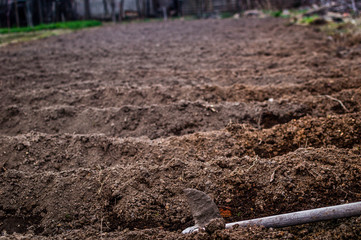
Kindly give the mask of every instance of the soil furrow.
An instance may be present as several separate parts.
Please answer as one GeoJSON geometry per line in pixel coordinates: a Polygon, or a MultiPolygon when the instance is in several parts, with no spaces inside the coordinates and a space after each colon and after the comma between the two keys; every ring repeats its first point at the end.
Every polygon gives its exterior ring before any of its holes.
{"type": "Polygon", "coordinates": [[[236,102],[265,101],[272,99],[292,98],[296,99],[302,95],[303,98],[321,95],[331,95],[343,92],[350,92],[359,97],[360,94],[361,80],[354,79],[350,79],[345,82],[340,79],[335,80],[330,79],[314,80],[301,84],[294,84],[286,86],[271,85],[266,87],[256,87],[252,85],[244,85],[238,84],[226,87],[216,85],[180,86],[165,86],[161,85],[155,86],[123,87],[111,87],[89,88],[81,90],[71,90],[67,88],[47,89],[37,89],[30,91],[22,92],[11,90],[1,95],[2,105],[39,106],[64,105],[98,107],[121,107],[125,105],[132,105],[141,106],[157,104],[169,104],[181,101],[205,101],[214,104],[224,102],[236,102]]]}
{"type": "Polygon", "coordinates": [[[130,137],[147,136],[152,139],[174,135],[182,135],[202,131],[221,129],[231,122],[240,123],[251,123],[256,126],[263,127],[270,127],[276,124],[284,123],[304,116],[311,111],[300,105],[294,104],[284,101],[278,102],[255,103],[228,103],[220,105],[211,105],[198,102],[182,102],[174,104],[164,105],[156,105],[145,107],[129,106],[125,106],[121,108],[102,108],[59,106],[53,106],[34,110],[12,106],[2,109],[2,115],[0,132],[3,134],[8,134],[12,135],[25,133],[31,131],[37,131],[47,133],[74,133],[78,134],[95,133],[103,133],[110,136],[125,137],[130,137]]]}
{"type": "Polygon", "coordinates": [[[9,200],[1,203],[2,223],[1,229],[10,233],[14,231],[20,232],[31,225],[37,234],[52,234],[89,225],[98,226],[104,223],[103,230],[108,231],[139,228],[148,228],[161,227],[172,230],[182,229],[190,224],[189,212],[185,211],[186,207],[185,199],[180,197],[184,188],[193,187],[211,192],[218,206],[231,212],[231,216],[226,217],[228,221],[251,218],[300,210],[310,205],[318,207],[358,200],[360,196],[357,190],[361,187],[358,176],[361,172],[358,162],[360,157],[347,150],[306,148],[279,157],[266,159],[256,157],[230,158],[222,166],[218,163],[222,158],[214,159],[209,162],[173,159],[149,166],[148,160],[140,160],[137,165],[119,165],[109,168],[100,168],[96,170],[81,169],[57,172],[32,173],[13,170],[1,170],[0,177],[7,180],[1,182],[1,197],[9,200]],[[23,219],[16,225],[12,224],[14,219],[23,219]],[[261,170],[265,173],[260,176],[256,173],[261,170]],[[15,189],[19,190],[17,194],[12,194],[15,189]],[[250,196],[254,201],[246,201],[250,196]],[[80,204],[72,204],[76,199],[80,204]],[[331,196],[324,196],[325,191],[331,196]],[[40,186],[35,189],[30,186],[40,186]],[[193,170],[197,168],[197,175],[193,170]],[[169,188],[170,184],[176,187],[169,188]]]}
{"type": "Polygon", "coordinates": [[[247,156],[267,158],[283,155],[301,148],[313,147],[317,148],[324,147],[348,149],[356,154],[361,151],[361,142],[359,137],[361,133],[360,114],[348,114],[348,115],[320,118],[313,118],[307,117],[268,129],[259,130],[246,125],[229,124],[226,130],[193,134],[180,137],[173,137],[162,139],[150,140],[146,138],[113,138],[103,135],[76,135],[68,134],[54,135],[34,133],[15,136],[0,136],[1,168],[32,172],[47,171],[59,171],[70,170],[78,167],[96,169],[100,166],[107,167],[118,165],[126,166],[145,161],[152,165],[169,161],[176,158],[180,161],[208,162],[215,161],[221,166],[226,166],[229,159],[247,156]]]}

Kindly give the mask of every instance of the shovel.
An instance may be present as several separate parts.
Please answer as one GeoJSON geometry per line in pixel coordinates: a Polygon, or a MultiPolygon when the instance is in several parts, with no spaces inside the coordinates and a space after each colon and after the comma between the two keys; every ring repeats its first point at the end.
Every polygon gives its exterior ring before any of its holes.
{"type": "MultiPolygon", "coordinates": [[[[224,228],[231,228],[237,225],[241,227],[252,226],[261,226],[277,228],[321,221],[357,216],[361,215],[361,202],[356,202],[347,204],[333,206],[313,209],[266,217],[230,223],[225,224],[224,228]]],[[[205,228],[212,220],[222,218],[216,205],[210,197],[205,193],[195,189],[185,189],[184,191],[191,209],[196,225],[188,228],[182,231],[183,234],[195,232],[205,228]]]]}

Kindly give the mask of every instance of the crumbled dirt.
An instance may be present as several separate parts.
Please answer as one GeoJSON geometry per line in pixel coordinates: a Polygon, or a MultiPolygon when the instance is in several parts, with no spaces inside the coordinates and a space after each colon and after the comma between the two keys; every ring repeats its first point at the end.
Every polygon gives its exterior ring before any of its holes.
{"type": "Polygon", "coordinates": [[[276,229],[253,227],[209,231],[184,235],[180,232],[194,223],[183,193],[184,188],[194,188],[206,192],[213,198],[226,222],[236,221],[357,201],[361,199],[361,47],[339,41],[335,42],[313,27],[287,26],[282,19],[243,19],[184,21],[171,21],[164,23],[125,24],[92,29],[32,42],[6,46],[0,49],[0,239],[302,239],[357,239],[361,234],[361,217],[356,217],[276,229]]]}

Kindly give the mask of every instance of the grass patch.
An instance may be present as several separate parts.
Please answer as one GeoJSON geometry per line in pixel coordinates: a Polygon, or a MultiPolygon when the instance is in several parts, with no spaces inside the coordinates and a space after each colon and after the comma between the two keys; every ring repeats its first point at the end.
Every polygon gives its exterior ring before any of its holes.
{"type": "Polygon", "coordinates": [[[234,14],[229,12],[222,12],[224,13],[220,13],[220,18],[223,19],[229,18],[233,17],[234,14]]]}
{"type": "Polygon", "coordinates": [[[356,19],[354,23],[330,23],[322,27],[320,29],[328,35],[331,36],[334,41],[342,45],[349,46],[360,45],[361,43],[361,18],[357,19],[356,19]]]}
{"type": "Polygon", "coordinates": [[[0,34],[16,33],[29,32],[59,29],[66,29],[75,30],[90,27],[100,26],[103,24],[99,21],[93,20],[89,20],[87,21],[78,21],[62,22],[46,24],[41,24],[33,27],[29,27],[11,28],[10,29],[6,28],[1,28],[0,30],[0,34]]]}
{"type": "Polygon", "coordinates": [[[324,26],[322,29],[327,34],[331,36],[336,35],[340,35],[353,33],[360,34],[361,32],[361,19],[359,19],[355,24],[349,23],[330,23],[324,26]]]}
{"type": "Polygon", "coordinates": [[[320,19],[321,18],[317,15],[311,15],[313,16],[308,16],[302,17],[302,19],[300,21],[301,24],[305,24],[308,25],[312,24],[316,21],[320,19]]]}
{"type": "Polygon", "coordinates": [[[263,13],[269,16],[277,18],[288,18],[291,16],[289,15],[283,14],[283,11],[279,10],[275,11],[271,10],[263,10],[263,13]]]}
{"type": "Polygon", "coordinates": [[[5,46],[9,44],[15,43],[24,42],[41,39],[53,36],[55,36],[72,32],[74,30],[66,29],[57,29],[53,30],[48,30],[32,32],[24,32],[14,33],[4,34],[0,34],[0,47],[5,46]]]}
{"type": "Polygon", "coordinates": [[[280,10],[278,11],[272,11],[270,12],[270,16],[275,17],[281,17],[282,13],[282,11],[280,10]]]}

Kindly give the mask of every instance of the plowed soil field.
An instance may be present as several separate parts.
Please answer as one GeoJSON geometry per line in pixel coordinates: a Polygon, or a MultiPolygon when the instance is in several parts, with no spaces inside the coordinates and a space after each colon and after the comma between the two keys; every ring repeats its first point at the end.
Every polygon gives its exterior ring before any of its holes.
{"type": "Polygon", "coordinates": [[[111,25],[31,42],[6,46],[0,49],[0,239],[272,239],[358,239],[361,235],[361,217],[349,218],[278,229],[255,227],[221,230],[211,233],[201,232],[182,236],[181,231],[194,223],[183,193],[184,188],[195,188],[210,194],[227,222],[242,220],[357,201],[361,199],[361,44],[342,39],[332,39],[314,27],[289,26],[281,19],[246,19],[179,21],[111,25]]]}

